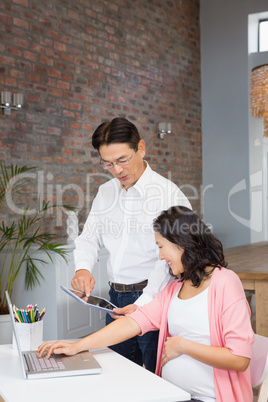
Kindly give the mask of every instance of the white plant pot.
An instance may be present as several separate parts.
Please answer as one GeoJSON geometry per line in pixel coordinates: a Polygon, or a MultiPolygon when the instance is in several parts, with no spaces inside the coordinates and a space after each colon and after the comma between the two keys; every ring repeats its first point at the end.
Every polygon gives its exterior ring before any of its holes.
{"type": "Polygon", "coordinates": [[[9,314],[3,314],[5,315],[0,315],[0,344],[11,344],[12,342],[12,326],[9,314]]]}

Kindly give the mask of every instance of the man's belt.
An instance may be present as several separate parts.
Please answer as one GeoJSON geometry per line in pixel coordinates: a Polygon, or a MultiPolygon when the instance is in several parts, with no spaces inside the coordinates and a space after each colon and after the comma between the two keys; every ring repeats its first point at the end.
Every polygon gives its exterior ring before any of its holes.
{"type": "Polygon", "coordinates": [[[139,283],[126,285],[127,284],[111,283],[111,287],[116,291],[120,293],[126,293],[131,292],[134,290],[135,292],[139,292],[141,291],[147,286],[148,280],[146,280],[144,281],[139,283]]]}

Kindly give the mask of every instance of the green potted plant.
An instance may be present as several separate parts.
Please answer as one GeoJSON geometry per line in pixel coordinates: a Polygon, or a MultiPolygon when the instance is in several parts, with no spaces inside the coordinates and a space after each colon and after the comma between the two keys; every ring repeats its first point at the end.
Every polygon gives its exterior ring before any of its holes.
{"type": "Polygon", "coordinates": [[[12,165],[8,168],[5,163],[0,163],[0,266],[0,316],[8,313],[8,308],[5,293],[6,289],[11,296],[15,280],[23,265],[26,265],[25,286],[26,290],[37,285],[43,277],[37,266],[46,263],[45,259],[41,257],[39,251],[46,252],[41,255],[48,256],[50,261],[53,261],[53,252],[65,259],[66,252],[63,244],[60,243],[55,240],[55,235],[43,229],[43,221],[46,215],[50,212],[52,208],[60,207],[70,209],[72,207],[61,206],[57,206],[49,202],[37,202],[38,206],[30,211],[30,205],[26,201],[25,188],[29,187],[28,177],[31,170],[36,169],[31,167],[12,165]],[[14,205],[13,200],[17,195],[23,200],[23,213],[14,213],[3,214],[3,209],[6,210],[10,204],[14,205]]]}

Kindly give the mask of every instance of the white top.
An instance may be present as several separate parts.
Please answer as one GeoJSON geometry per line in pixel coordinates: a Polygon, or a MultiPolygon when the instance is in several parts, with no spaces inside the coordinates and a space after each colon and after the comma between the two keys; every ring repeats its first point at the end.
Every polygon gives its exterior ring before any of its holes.
{"type": "Polygon", "coordinates": [[[153,171],[147,162],[146,169],[135,185],[126,191],[120,184],[119,180],[115,178],[100,186],[97,194],[93,202],[92,207],[82,232],[75,241],[74,257],[76,270],[85,268],[91,272],[97,261],[100,248],[105,247],[108,251],[107,270],[109,281],[117,283],[128,284],[138,283],[147,279],[156,267],[155,271],[149,279],[149,283],[140,299],[138,304],[144,304],[151,300],[156,294],[166,286],[170,279],[169,270],[166,263],[158,260],[158,250],[155,242],[152,224],[154,219],[163,211],[174,205],[182,205],[191,208],[189,201],[177,186],[169,180],[153,171]]]}
{"type": "MultiPolygon", "coordinates": [[[[178,299],[178,292],[173,298],[169,307],[168,314],[168,320],[169,332],[172,337],[178,335],[186,339],[199,343],[211,346],[208,313],[208,288],[195,297],[185,300],[178,299]]],[[[169,361],[162,369],[162,378],[167,380],[190,393],[192,398],[198,399],[207,402],[215,402],[216,400],[214,383],[213,368],[194,359],[186,355],[182,355],[169,361]],[[206,394],[206,398],[201,396],[206,394]]]]}

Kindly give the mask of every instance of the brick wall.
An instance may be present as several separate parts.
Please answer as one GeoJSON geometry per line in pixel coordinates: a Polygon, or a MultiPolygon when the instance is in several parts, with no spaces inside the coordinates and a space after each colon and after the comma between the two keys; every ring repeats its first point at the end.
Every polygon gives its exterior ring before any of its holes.
{"type": "MultiPolygon", "coordinates": [[[[0,112],[0,161],[38,166],[38,174],[32,182],[33,192],[37,182],[46,199],[60,200],[61,195],[65,202],[76,206],[80,211],[80,222],[84,222],[94,195],[100,183],[108,179],[98,167],[99,158],[91,146],[91,136],[95,128],[103,121],[118,116],[126,117],[136,125],[147,145],[147,159],[153,168],[179,185],[190,198],[194,207],[199,213],[201,204],[202,162],[200,86],[200,53],[199,0],[171,0],[167,1],[151,0],[48,0],[1,0],[0,5],[0,89],[24,93],[24,103],[22,111],[13,111],[9,117],[0,112]],[[163,140],[157,138],[158,124],[161,120],[171,122],[173,126],[172,134],[163,140]]],[[[52,219],[50,224],[60,237],[65,233],[64,221],[52,219]]]]}

